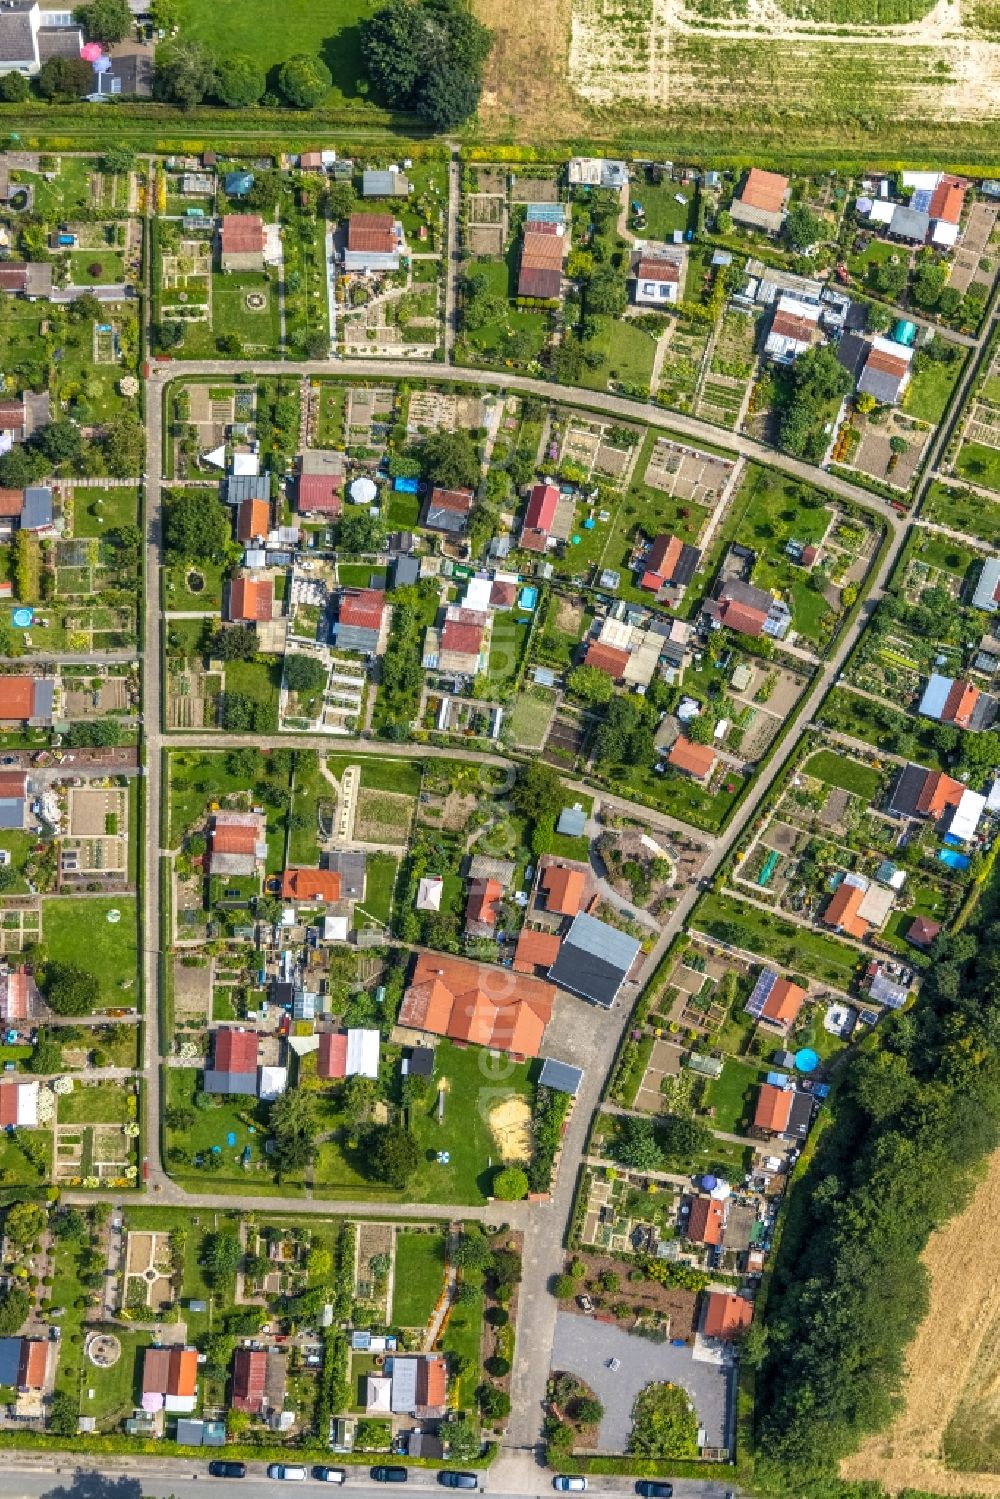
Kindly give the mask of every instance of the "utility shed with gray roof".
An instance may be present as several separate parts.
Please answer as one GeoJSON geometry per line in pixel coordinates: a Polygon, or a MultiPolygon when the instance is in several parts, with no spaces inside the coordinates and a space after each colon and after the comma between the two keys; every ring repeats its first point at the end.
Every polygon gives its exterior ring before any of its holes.
{"type": "Polygon", "coordinates": [[[888,233],[894,237],[915,243],[922,243],[926,240],[930,225],[930,219],[928,213],[899,204],[894,210],[888,228],[888,233]]]}
{"type": "Polygon", "coordinates": [[[572,927],[564,939],[556,961],[549,971],[549,978],[558,985],[608,1009],[612,1006],[642,946],[638,940],[581,911],[574,919],[572,927]]]}
{"type": "Polygon", "coordinates": [[[575,1097],[582,1082],[583,1070],[570,1064],[552,1059],[545,1059],[538,1080],[539,1084],[575,1097]]]}

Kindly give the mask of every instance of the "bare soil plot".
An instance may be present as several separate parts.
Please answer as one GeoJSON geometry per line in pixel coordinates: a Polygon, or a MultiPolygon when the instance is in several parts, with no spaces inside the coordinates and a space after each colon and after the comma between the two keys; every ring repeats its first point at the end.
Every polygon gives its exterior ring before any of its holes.
{"type": "Polygon", "coordinates": [[[452,395],[431,391],[415,391],[411,394],[407,422],[408,432],[421,434],[439,431],[473,430],[483,425],[483,404],[479,398],[462,395],[452,395]]]}
{"type": "Polygon", "coordinates": [[[128,828],[128,792],[122,788],[86,788],[75,787],[71,789],[69,832],[72,837],[85,837],[104,836],[108,831],[108,818],[116,819],[118,836],[125,836],[128,828]]]}
{"type": "MultiPolygon", "coordinates": [[[[850,465],[861,472],[901,490],[909,490],[921,460],[924,449],[932,434],[930,428],[914,428],[909,421],[893,413],[883,425],[875,426],[865,418],[861,419],[861,439],[850,465]],[[893,454],[890,441],[899,436],[907,443],[907,450],[901,454],[893,454]]],[[[1000,446],[1000,431],[997,435],[1000,446]]]]}
{"type": "Polygon", "coordinates": [[[646,467],[644,482],[651,487],[683,500],[711,506],[720,498],[726,483],[736,466],[733,462],[679,445],[661,437],[655,444],[646,467]]]}
{"type": "Polygon", "coordinates": [[[475,256],[501,257],[504,247],[504,236],[502,228],[498,225],[485,226],[469,224],[466,230],[466,242],[470,253],[475,256]]]}
{"type": "Polygon", "coordinates": [[[367,790],[362,787],[358,792],[354,825],[354,837],[361,842],[403,845],[407,842],[415,805],[414,797],[392,792],[367,790]]]}
{"type": "Polygon", "coordinates": [[[970,1435],[983,1434],[1000,1419],[996,1372],[997,1330],[1000,1325],[1000,1251],[995,1236],[982,1229],[1000,1216],[1000,1152],[995,1152],[967,1207],[932,1236],[922,1258],[930,1278],[930,1308],[907,1354],[902,1413],[887,1430],[869,1439],[841,1465],[841,1475],[850,1480],[878,1480],[892,1492],[907,1488],[941,1494],[1000,1495],[1000,1474],[977,1471],[960,1472],[947,1468],[943,1454],[947,1441],[956,1439],[955,1422],[974,1422],[970,1435]]]}
{"type": "Polygon", "coordinates": [[[654,1044],[646,1070],[634,1101],[634,1107],[652,1112],[660,1112],[663,1101],[659,1085],[665,1077],[676,1077],[680,1075],[683,1049],[674,1043],[658,1039],[654,1044]]]}
{"type": "Polygon", "coordinates": [[[211,960],[198,967],[188,966],[179,958],[175,958],[173,965],[173,984],[174,1010],[176,1018],[187,1017],[202,1021],[207,1021],[211,1005],[213,984],[211,960]]]}

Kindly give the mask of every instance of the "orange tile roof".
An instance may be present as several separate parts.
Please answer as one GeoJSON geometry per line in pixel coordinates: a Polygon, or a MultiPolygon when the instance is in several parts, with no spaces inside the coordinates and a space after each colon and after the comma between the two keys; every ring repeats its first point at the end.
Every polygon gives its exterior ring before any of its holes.
{"type": "Polygon", "coordinates": [[[22,1343],[19,1362],[18,1379],[18,1387],[34,1390],[42,1389],[45,1384],[48,1361],[48,1342],[36,1339],[24,1339],[22,1343]]]}
{"type": "Polygon", "coordinates": [[[425,1357],[420,1360],[417,1370],[417,1404],[422,1407],[439,1407],[445,1405],[447,1397],[447,1378],[445,1360],[439,1357],[425,1357]]]}
{"type": "Polygon", "coordinates": [[[0,518],[16,518],[22,514],[24,503],[24,491],[19,489],[0,488],[0,518]]]}
{"type": "Polygon", "coordinates": [[[906,359],[898,357],[887,352],[873,347],[868,354],[865,367],[888,374],[897,379],[902,379],[910,373],[910,364],[906,359]]]}
{"type": "Polygon", "coordinates": [[[517,972],[532,974],[538,969],[548,970],[555,961],[561,946],[561,938],[553,933],[522,928],[519,935],[512,968],[517,972]]]}
{"type": "Polygon", "coordinates": [[[686,1232],[689,1239],[693,1242],[713,1246],[721,1245],[725,1218],[725,1203],[709,1197],[700,1196],[693,1199],[689,1212],[686,1232]]]}
{"type": "Polygon", "coordinates": [[[951,224],[959,224],[966,193],[966,184],[960,179],[944,176],[931,198],[928,212],[931,219],[942,220],[951,224]]]}
{"type": "Polygon", "coordinates": [[[749,173],[740,198],[740,202],[765,212],[780,212],[784,205],[784,199],[789,185],[787,177],[753,167],[749,173]]]}
{"type": "Polygon", "coordinates": [[[754,1119],[755,1127],[774,1134],[781,1134],[787,1127],[790,1119],[793,1095],[792,1089],[785,1090],[770,1084],[763,1084],[760,1089],[754,1119]]]}
{"type": "Polygon", "coordinates": [[[586,887],[586,874],[580,870],[556,864],[549,864],[544,869],[540,878],[540,884],[546,895],[546,910],[566,916],[575,916],[581,908],[586,887]]]}
{"type": "Polygon", "coordinates": [[[341,877],[338,872],[311,868],[291,867],[283,872],[281,894],[283,899],[303,902],[330,903],[338,901],[341,896],[341,877]]]}
{"type": "Polygon", "coordinates": [[[662,534],[655,538],[645,559],[645,565],[648,571],[659,575],[664,579],[670,579],[683,549],[683,542],[675,536],[662,534]]]}
{"type": "Polygon", "coordinates": [[[716,759],[715,752],[707,745],[702,745],[683,737],[678,737],[672,747],[668,756],[668,764],[701,780],[708,776],[714,766],[716,759]]]}
{"type": "Polygon", "coordinates": [[[677,261],[666,257],[644,257],[639,260],[635,270],[635,275],[638,280],[645,280],[672,283],[679,283],[680,268],[677,261]]]}
{"type": "Polygon", "coordinates": [[[957,806],[965,790],[964,786],[944,773],[935,771],[928,771],[916,801],[916,810],[922,815],[938,818],[948,807],[957,806]]]}
{"type": "Polygon", "coordinates": [[[565,242],[563,237],[531,230],[524,233],[521,257],[521,267],[537,270],[557,270],[561,268],[565,252],[565,242]]]}
{"type": "Polygon", "coordinates": [[[271,619],[273,606],[273,584],[270,578],[257,580],[241,577],[233,581],[230,592],[229,617],[232,621],[241,622],[267,621],[271,619]]]}
{"type": "Polygon", "coordinates": [[[248,498],[240,503],[237,513],[236,536],[239,541],[248,541],[267,535],[270,528],[270,506],[267,500],[248,498]]]}
{"type": "Polygon", "coordinates": [[[756,637],[760,635],[767,617],[762,611],[728,598],[719,609],[719,619],[724,625],[741,633],[756,637]]]}
{"type": "Polygon", "coordinates": [[[863,938],[868,934],[869,924],[857,914],[864,897],[864,891],[843,881],[832,896],[821,919],[825,925],[841,930],[856,938],[863,938]]]}
{"type": "Polygon", "coordinates": [[[707,1297],[703,1328],[704,1336],[727,1339],[733,1338],[751,1324],[753,1313],[752,1305],[746,1298],[730,1293],[711,1291],[707,1297]]]}
{"type": "Polygon", "coordinates": [[[33,715],[34,703],[34,679],[29,676],[0,676],[0,721],[17,721],[30,719],[33,715]]]}
{"type": "Polygon", "coordinates": [[[385,602],[385,595],[381,590],[373,589],[346,591],[341,594],[338,607],[338,617],[340,624],[347,626],[357,626],[378,631],[381,627],[385,602]]]}
{"type": "Polygon", "coordinates": [[[947,696],[941,715],[942,722],[953,723],[963,728],[968,728],[980,694],[978,689],[970,682],[964,682],[959,679],[954,682],[947,696]]]}
{"type": "Polygon", "coordinates": [[[215,1071],[238,1074],[256,1072],[257,1066],[258,1039],[256,1032],[236,1029],[232,1027],[221,1027],[214,1032],[213,1065],[215,1071]]]}
{"type": "Polygon", "coordinates": [[[761,1011],[762,1017],[778,1025],[787,1026],[795,1022],[806,996],[806,990],[784,978],[779,978],[773,985],[761,1011]]]}
{"type": "Polygon", "coordinates": [[[399,1013],[399,1024],[460,1040],[469,1040],[524,1056],[537,1056],[553,1008],[556,989],[546,981],[435,952],[419,953],[399,1013]]]}
{"type": "Polygon", "coordinates": [[[629,661],[629,653],[607,645],[599,641],[594,641],[588,646],[584,659],[584,665],[590,666],[604,672],[616,681],[620,680],[629,661]]]}
{"type": "Polygon", "coordinates": [[[818,331],[817,323],[805,317],[783,310],[776,312],[772,322],[772,332],[779,336],[785,337],[801,342],[809,342],[818,331]]]}
{"type": "Polygon", "coordinates": [[[25,797],[27,789],[27,773],[23,771],[0,771],[0,797],[25,797]]]}
{"type": "Polygon", "coordinates": [[[211,852],[215,854],[241,854],[254,855],[260,836],[258,828],[252,825],[237,825],[217,824],[210,830],[211,852]]]}
{"type": "Polygon", "coordinates": [[[503,886],[495,879],[473,879],[470,883],[465,915],[466,928],[475,923],[495,927],[498,917],[498,906],[503,896],[503,886]]]}

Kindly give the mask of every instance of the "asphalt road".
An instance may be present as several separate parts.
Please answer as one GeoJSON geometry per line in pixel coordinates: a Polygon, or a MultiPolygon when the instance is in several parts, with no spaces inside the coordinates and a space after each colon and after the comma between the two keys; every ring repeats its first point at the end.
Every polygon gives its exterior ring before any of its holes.
{"type": "MultiPolygon", "coordinates": [[[[207,1474],[207,1462],[136,1460],[120,1464],[114,1459],[104,1458],[105,1472],[86,1466],[87,1458],[74,1466],[69,1459],[63,1467],[15,1466],[8,1460],[0,1472],[0,1499],[179,1499],[183,1496],[213,1492],[236,1499],[278,1499],[281,1495],[337,1493],[348,1499],[371,1499],[377,1494],[390,1497],[416,1488],[445,1495],[451,1492],[439,1485],[435,1471],[412,1469],[406,1488],[372,1482],[363,1467],[351,1484],[334,1488],[310,1478],[302,1483],[285,1483],[267,1479],[264,1464],[251,1464],[247,1478],[239,1482],[214,1479],[207,1474]]],[[[553,1494],[551,1476],[538,1468],[533,1489],[491,1488],[488,1473],[481,1475],[484,1486],[479,1490],[499,1499],[522,1499],[531,1494],[540,1499],[553,1494]]],[[[676,1499],[724,1499],[730,1491],[725,1484],[700,1479],[674,1481],[676,1499]]],[[[622,1479],[589,1479],[589,1490],[622,1499],[635,1494],[634,1484],[622,1479]]]]}

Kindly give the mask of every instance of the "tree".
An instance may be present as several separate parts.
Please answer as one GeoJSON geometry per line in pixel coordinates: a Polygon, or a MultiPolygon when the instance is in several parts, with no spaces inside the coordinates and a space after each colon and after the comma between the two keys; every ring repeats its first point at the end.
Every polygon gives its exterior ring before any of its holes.
{"type": "Polygon", "coordinates": [[[384,544],[386,533],[384,522],[377,516],[372,516],[368,509],[363,507],[354,507],[344,512],[340,518],[337,535],[338,550],[355,555],[379,552],[384,544]]]}
{"type": "Polygon", "coordinates": [[[305,109],[314,108],[326,98],[332,86],[332,76],[328,67],[319,55],[299,54],[288,59],[280,69],[278,77],[279,90],[287,102],[295,107],[305,109]]]}
{"type": "Polygon", "coordinates": [[[123,41],[133,33],[133,22],[127,0],[91,0],[75,11],[75,17],[82,25],[89,40],[95,40],[109,46],[123,41]]]}
{"type": "Polygon", "coordinates": [[[137,159],[135,151],[130,146],[112,146],[105,149],[100,159],[101,171],[110,174],[125,174],[135,168],[137,159]]]}
{"type": "Polygon", "coordinates": [[[92,91],[94,77],[90,64],[78,57],[66,57],[57,55],[47,59],[41,68],[36,80],[38,91],[43,97],[57,101],[69,101],[80,98],[92,91]]]}
{"type": "Polygon", "coordinates": [[[460,1268],[482,1270],[487,1269],[492,1264],[493,1254],[488,1239],[480,1233],[464,1232],[461,1237],[455,1251],[455,1264],[460,1268]]]}
{"type": "Polygon", "coordinates": [[[102,444],[110,473],[116,477],[137,477],[142,474],[145,464],[146,435],[142,422],[129,411],[113,414],[105,423],[102,444]]]}
{"type": "Polygon", "coordinates": [[[638,1171],[658,1170],[663,1165],[663,1153],[656,1139],[651,1119],[630,1116],[622,1120],[622,1131],[615,1147],[615,1156],[623,1164],[638,1171]]]}
{"type": "Polygon", "coordinates": [[[183,343],[185,335],[185,328],[182,322],[176,320],[159,322],[154,331],[156,346],[161,352],[167,352],[183,343]]]}
{"type": "Polygon", "coordinates": [[[19,72],[12,72],[0,77],[0,101],[7,103],[21,103],[28,98],[30,91],[30,86],[27,78],[19,72]]]}
{"type": "Polygon", "coordinates": [[[315,1157],[318,1126],[314,1097],[300,1088],[291,1088],[279,1096],[272,1107],[270,1124],[274,1139],[273,1157],[279,1177],[288,1172],[302,1169],[311,1164],[315,1157]]]}
{"type": "Polygon", "coordinates": [[[74,1208],[67,1208],[54,1215],[51,1221],[51,1231],[56,1238],[62,1241],[81,1241],[87,1235],[87,1223],[83,1214],[74,1208]]]}
{"type": "Polygon", "coordinates": [[[609,675],[595,667],[582,665],[571,671],[567,679],[567,689],[572,696],[589,705],[596,706],[607,704],[614,695],[614,685],[609,675]]]}
{"type": "Polygon", "coordinates": [[[458,67],[441,64],[426,75],[416,96],[415,103],[416,110],[435,131],[443,132],[453,129],[476,113],[481,93],[481,81],[458,67]]]}
{"type": "Polygon", "coordinates": [[[492,1276],[498,1287],[511,1287],[518,1283],[521,1277],[522,1267],[521,1257],[516,1250],[505,1248],[500,1248],[493,1251],[492,1260],[492,1276]]]}
{"type": "Polygon", "coordinates": [[[786,236],[793,248],[804,252],[819,241],[823,234],[823,223],[804,203],[795,203],[789,209],[785,219],[784,230],[786,236]]]}
{"type": "Polygon", "coordinates": [[[404,1190],[418,1164],[420,1153],[415,1137],[401,1125],[386,1124],[374,1127],[369,1131],[364,1143],[367,1166],[370,1173],[375,1179],[386,1183],[397,1190],[404,1190]]]}
{"type": "Polygon", "coordinates": [[[491,1384],[484,1384],[479,1387],[478,1394],[480,1408],[483,1415],[493,1421],[503,1421],[509,1416],[511,1408],[510,1397],[496,1386],[491,1384]]]}
{"type": "Polygon", "coordinates": [[[322,360],[328,357],[330,350],[330,341],[328,335],[317,329],[307,335],[305,343],[305,350],[307,357],[311,360],[322,360]]]}
{"type": "Polygon", "coordinates": [[[258,103],[266,89],[266,76],[255,60],[246,54],[235,53],[221,58],[216,68],[216,91],[219,99],[226,107],[235,109],[244,108],[258,103]]]}
{"type": "Polygon", "coordinates": [[[50,961],[45,964],[41,986],[47,1003],[54,1012],[61,1015],[80,1015],[92,1013],[100,994],[100,983],[93,974],[74,964],[57,961],[50,961]]]}
{"type": "Polygon", "coordinates": [[[604,1409],[602,1402],[594,1396],[581,1395],[573,1401],[571,1411],[573,1419],[578,1423],[585,1426],[596,1425],[603,1419],[604,1409]]]}
{"type": "Polygon", "coordinates": [[[46,423],[31,435],[31,446],[54,465],[78,461],[82,450],[82,440],[79,427],[70,419],[62,419],[46,423]]]}
{"type": "Polygon", "coordinates": [[[216,88],[216,73],[214,61],[208,51],[199,42],[176,40],[161,46],[157,52],[153,83],[154,96],[161,101],[177,104],[187,111],[201,103],[216,88]]]}
{"type": "Polygon", "coordinates": [[[325,687],[328,673],[323,663],[317,659],[297,652],[286,654],[284,665],[284,681],[288,689],[297,693],[310,693],[319,692],[325,687]]]}
{"type": "Polygon", "coordinates": [[[55,1435],[65,1437],[75,1436],[79,1428],[79,1411],[78,1402],[67,1390],[56,1390],[50,1399],[47,1425],[50,1432],[55,1435]]]}
{"type": "Polygon", "coordinates": [[[213,658],[225,661],[252,661],[256,659],[260,647],[255,627],[247,625],[232,625],[216,631],[211,638],[209,653],[213,658]]]}
{"type": "Polygon", "coordinates": [[[348,180],[334,182],[330,187],[327,194],[327,209],[329,217],[334,220],[346,220],[354,210],[357,203],[357,195],[352,183],[348,180]]]}
{"type": "Polygon", "coordinates": [[[15,447],[9,452],[0,456],[0,486],[21,489],[30,485],[34,480],[38,472],[37,459],[33,462],[29,450],[23,447],[15,447]]]}
{"type": "Polygon", "coordinates": [[[585,306],[588,314],[606,314],[619,317],[627,305],[627,287],[624,275],[610,264],[606,263],[596,268],[585,289],[585,306]]]}
{"type": "Polygon", "coordinates": [[[637,697],[615,697],[609,704],[603,721],[596,732],[594,743],[594,758],[602,767],[613,763],[648,767],[654,763],[656,756],[654,729],[656,718],[655,711],[650,704],[637,697]]]}
{"type": "Polygon", "coordinates": [[[685,1163],[711,1147],[714,1138],[710,1127],[701,1120],[680,1115],[667,1115],[661,1122],[659,1131],[660,1143],[664,1152],[669,1156],[683,1158],[685,1163]]]}
{"type": "Polygon", "coordinates": [[[231,536],[229,513],[221,502],[187,490],[170,493],[166,496],[163,508],[163,542],[168,561],[219,561],[231,536]]]}
{"type": "Polygon", "coordinates": [[[62,1064],[62,1047],[56,1032],[47,1028],[41,1028],[38,1033],[33,1052],[28,1064],[30,1071],[38,1075],[50,1076],[60,1071],[62,1064]]]}
{"type": "Polygon", "coordinates": [[[234,1277],[242,1259],[242,1252],[239,1239],[235,1233],[228,1230],[222,1230],[207,1235],[204,1242],[203,1253],[203,1265],[210,1283],[216,1287],[221,1286],[234,1277]]]}
{"type": "Polygon", "coordinates": [[[420,447],[418,456],[421,464],[422,475],[426,482],[448,489],[476,489],[480,476],[480,459],[474,442],[468,430],[461,429],[454,431],[441,430],[427,437],[420,447]]]}
{"type": "Polygon", "coordinates": [[[556,1277],[552,1284],[553,1295],[558,1299],[568,1301],[573,1300],[577,1293],[577,1283],[573,1276],[567,1272],[556,1277]]]}
{"type": "Polygon", "coordinates": [[[22,1249],[28,1249],[41,1235],[46,1228],[47,1216],[45,1209],[38,1203],[25,1201],[13,1204],[8,1210],[4,1219],[3,1228],[6,1238],[14,1245],[22,1249]]]}
{"type": "Polygon", "coordinates": [[[457,1462],[476,1463],[482,1452],[482,1439],[478,1424],[474,1419],[466,1416],[459,1420],[451,1422],[443,1429],[447,1440],[447,1452],[449,1460],[457,1462]]]}
{"type": "Polygon", "coordinates": [[[516,780],[511,792],[511,801],[516,811],[531,822],[536,822],[557,810],[562,805],[564,793],[558,771],[538,758],[519,769],[516,780]]]}
{"type": "Polygon", "coordinates": [[[495,1198],[501,1201],[520,1201],[528,1195],[529,1183],[527,1174],[520,1166],[512,1165],[501,1169],[494,1178],[492,1191],[495,1198]]]}

